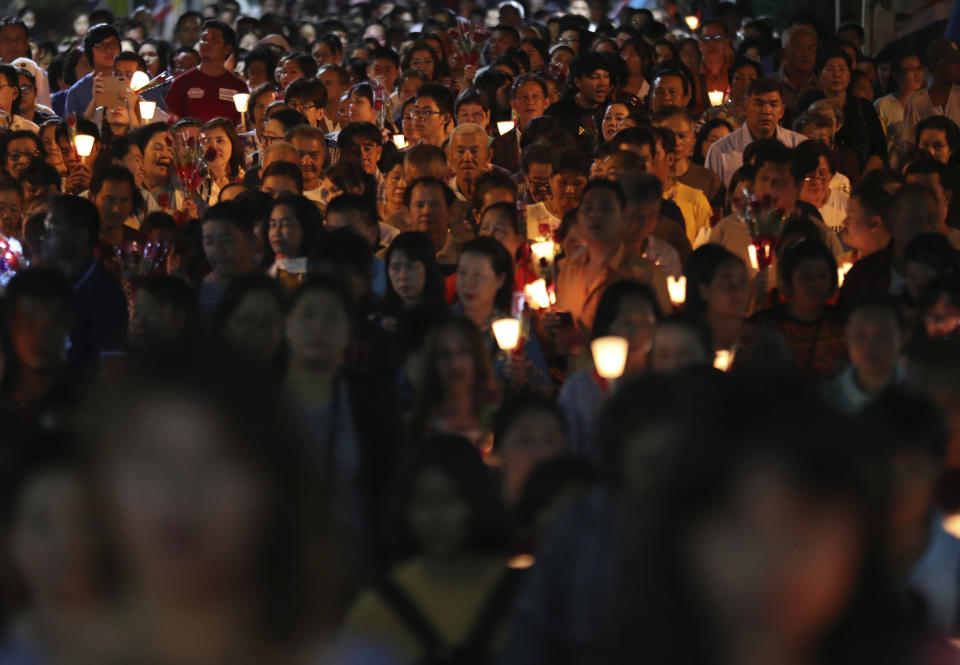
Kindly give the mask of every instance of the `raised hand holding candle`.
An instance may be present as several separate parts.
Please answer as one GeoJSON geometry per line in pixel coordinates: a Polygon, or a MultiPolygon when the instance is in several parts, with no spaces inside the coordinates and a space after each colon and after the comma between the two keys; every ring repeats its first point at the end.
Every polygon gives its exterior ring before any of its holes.
{"type": "Polygon", "coordinates": [[[538,309],[548,309],[551,304],[550,298],[547,290],[546,281],[543,279],[539,279],[525,286],[525,294],[528,301],[538,309]]]}
{"type": "Polygon", "coordinates": [[[668,276],[667,279],[668,292],[672,303],[678,306],[684,303],[686,298],[686,277],[682,276],[678,277],[668,276]]]}
{"type": "Polygon", "coordinates": [[[151,121],[154,116],[156,108],[157,102],[140,100],[139,107],[141,117],[147,122],[151,121]]]}
{"type": "Polygon", "coordinates": [[[87,157],[91,154],[95,140],[94,136],[85,134],[77,134],[75,141],[75,145],[77,153],[80,157],[87,157]]]}
{"type": "Polygon", "coordinates": [[[393,137],[393,141],[395,145],[398,150],[402,150],[407,147],[408,143],[404,135],[400,134],[395,134],[393,137]]]}

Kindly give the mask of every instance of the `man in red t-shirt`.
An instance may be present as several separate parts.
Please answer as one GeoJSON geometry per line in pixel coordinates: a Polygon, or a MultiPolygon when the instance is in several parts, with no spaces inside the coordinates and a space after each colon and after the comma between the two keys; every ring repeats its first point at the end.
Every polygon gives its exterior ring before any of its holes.
{"type": "Polygon", "coordinates": [[[217,117],[224,117],[232,120],[236,125],[241,117],[232,98],[237,93],[248,93],[248,87],[243,79],[225,68],[225,61],[235,49],[235,31],[221,21],[211,18],[204,23],[201,38],[198,44],[201,61],[200,65],[183,73],[173,81],[166,97],[166,101],[169,111],[179,117],[194,117],[204,122],[217,117]]]}

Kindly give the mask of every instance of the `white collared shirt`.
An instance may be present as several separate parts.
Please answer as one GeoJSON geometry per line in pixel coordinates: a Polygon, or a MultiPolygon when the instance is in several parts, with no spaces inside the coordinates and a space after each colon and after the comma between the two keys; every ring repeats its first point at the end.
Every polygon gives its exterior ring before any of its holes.
{"type": "MultiPolygon", "coordinates": [[[[719,175],[724,184],[728,188],[734,172],[743,165],[743,153],[747,146],[756,139],[745,124],[733,132],[717,141],[710,147],[706,159],[706,167],[719,175]]],[[[782,143],[791,148],[806,140],[806,136],[778,126],[776,130],[775,137],[782,143]]]]}

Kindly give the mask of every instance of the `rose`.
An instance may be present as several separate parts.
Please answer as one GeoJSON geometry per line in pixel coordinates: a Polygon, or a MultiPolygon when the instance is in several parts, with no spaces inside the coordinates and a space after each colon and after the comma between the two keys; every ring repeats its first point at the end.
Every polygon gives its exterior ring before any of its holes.
{"type": "Polygon", "coordinates": [[[170,203],[170,194],[167,192],[161,192],[157,197],[157,201],[161,208],[168,208],[170,203]]]}
{"type": "Polygon", "coordinates": [[[210,162],[214,161],[217,157],[217,150],[212,146],[208,146],[204,154],[204,161],[210,162]]]}
{"type": "Polygon", "coordinates": [[[551,231],[549,224],[545,223],[540,223],[538,227],[539,233],[542,235],[549,235],[551,231]]]}

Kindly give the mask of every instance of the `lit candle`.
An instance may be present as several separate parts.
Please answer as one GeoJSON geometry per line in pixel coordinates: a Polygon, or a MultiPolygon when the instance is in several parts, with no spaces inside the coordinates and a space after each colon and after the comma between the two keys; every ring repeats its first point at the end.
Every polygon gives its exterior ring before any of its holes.
{"type": "Polygon", "coordinates": [[[696,31],[699,26],[699,18],[695,15],[689,15],[685,17],[685,21],[688,27],[692,31],[696,31]]]}
{"type": "Polygon", "coordinates": [[[538,309],[548,309],[551,305],[547,289],[546,282],[544,279],[539,279],[525,286],[525,294],[528,301],[538,309]]]}
{"type": "Polygon", "coordinates": [[[708,92],[708,96],[711,106],[719,106],[723,104],[725,95],[725,92],[720,90],[712,90],[708,92]]]}
{"type": "Polygon", "coordinates": [[[838,268],[838,287],[842,286],[844,282],[846,274],[851,270],[853,266],[853,262],[843,262],[838,268]]]}
{"type": "Polygon", "coordinates": [[[501,136],[508,133],[514,129],[515,123],[512,121],[501,121],[497,123],[498,131],[501,136]]]}
{"type": "Polygon", "coordinates": [[[537,264],[543,259],[546,259],[552,262],[555,256],[556,250],[555,244],[552,240],[548,240],[531,244],[531,253],[537,264]]]}
{"type": "Polygon", "coordinates": [[[148,74],[140,70],[134,72],[130,81],[130,89],[133,91],[137,91],[144,87],[150,80],[148,74]]]}
{"type": "Polygon", "coordinates": [[[616,336],[604,336],[591,341],[591,351],[595,367],[599,375],[604,378],[610,380],[616,379],[622,376],[626,363],[628,348],[628,343],[625,338],[616,336]]]}
{"type": "Polygon", "coordinates": [[[236,93],[233,97],[234,104],[237,111],[241,113],[245,113],[248,109],[248,105],[250,96],[248,93],[236,93]]]}
{"type": "Polygon", "coordinates": [[[680,305],[684,303],[686,298],[686,277],[682,276],[678,277],[668,276],[667,279],[668,292],[671,300],[674,305],[680,305]]]}
{"type": "Polygon", "coordinates": [[[140,100],[139,104],[139,108],[141,116],[145,121],[151,121],[154,116],[156,108],[156,102],[140,100]]]}
{"type": "Polygon", "coordinates": [[[407,147],[408,143],[403,134],[397,134],[393,136],[393,141],[397,149],[401,150],[407,147]]]}
{"type": "Polygon", "coordinates": [[[719,370],[725,372],[729,369],[733,359],[733,354],[730,350],[722,349],[715,352],[714,367],[719,370]]]}
{"type": "Polygon", "coordinates": [[[759,270],[759,264],[758,259],[757,248],[755,244],[750,244],[747,249],[750,262],[751,266],[754,270],[759,270]]]}
{"type": "Polygon", "coordinates": [[[492,329],[499,348],[505,351],[512,351],[518,347],[520,335],[520,321],[515,318],[502,318],[492,322],[492,329]]]}
{"type": "Polygon", "coordinates": [[[77,153],[80,157],[86,157],[91,155],[95,139],[94,136],[85,134],[77,134],[75,140],[75,145],[77,153]]]}

